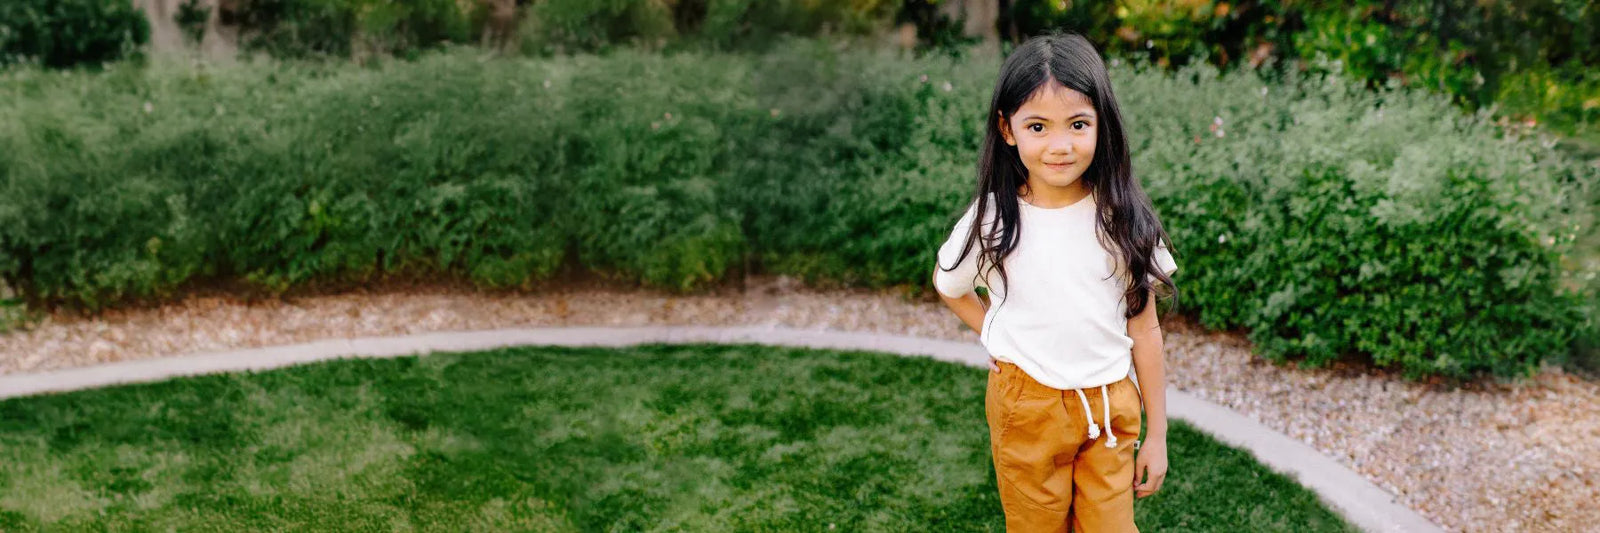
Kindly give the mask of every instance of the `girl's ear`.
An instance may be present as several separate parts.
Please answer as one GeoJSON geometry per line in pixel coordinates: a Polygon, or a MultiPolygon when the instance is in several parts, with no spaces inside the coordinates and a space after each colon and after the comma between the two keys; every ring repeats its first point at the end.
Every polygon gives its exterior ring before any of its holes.
{"type": "Polygon", "coordinates": [[[1008,145],[1015,146],[1016,142],[1012,137],[1008,122],[1004,116],[1003,112],[997,111],[997,115],[998,127],[1002,134],[1003,138],[1008,145]]]}

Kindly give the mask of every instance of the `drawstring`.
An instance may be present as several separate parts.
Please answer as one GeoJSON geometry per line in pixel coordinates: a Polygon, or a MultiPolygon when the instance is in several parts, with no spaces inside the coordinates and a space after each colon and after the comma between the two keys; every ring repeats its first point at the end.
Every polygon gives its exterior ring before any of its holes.
{"type": "Polygon", "coordinates": [[[1084,415],[1088,424],[1088,436],[1091,440],[1099,437],[1100,430],[1099,426],[1095,423],[1090,412],[1089,405],[1081,389],[1075,389],[1083,408],[1084,415]]]}
{"type": "MultiPolygon", "coordinates": [[[[1117,446],[1117,439],[1110,427],[1109,400],[1106,390],[1106,385],[1101,385],[1100,390],[1102,394],[1103,417],[1106,427],[1107,440],[1106,447],[1113,448],[1117,446]]],[[[1081,389],[1075,389],[1083,408],[1084,415],[1088,424],[1088,436],[1091,440],[1096,439],[1100,436],[1100,426],[1096,424],[1092,417],[1087,399],[1081,389]]]]}
{"type": "Polygon", "coordinates": [[[1113,448],[1117,446],[1117,439],[1110,427],[1109,402],[1105,384],[1101,386],[1103,410],[1103,421],[1105,422],[1108,439],[1106,443],[1106,447],[1113,448]]]}

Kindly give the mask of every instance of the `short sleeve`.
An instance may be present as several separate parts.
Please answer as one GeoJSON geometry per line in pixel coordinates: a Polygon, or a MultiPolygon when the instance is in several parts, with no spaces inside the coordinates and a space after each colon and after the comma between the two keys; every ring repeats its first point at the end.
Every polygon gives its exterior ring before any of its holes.
{"type": "MultiPolygon", "coordinates": [[[[1163,240],[1158,243],[1153,256],[1154,261],[1158,269],[1169,277],[1176,271],[1178,267],[1168,247],[1167,242],[1163,240]]],[[[1158,278],[1152,273],[1149,278],[1153,282],[1158,278]]]]}
{"type": "Polygon", "coordinates": [[[976,241],[967,252],[966,257],[962,258],[962,250],[970,230],[976,217],[976,203],[974,202],[955,226],[937,252],[938,264],[935,270],[934,281],[936,290],[946,297],[959,298],[975,290],[980,284],[977,278],[978,269],[977,261],[982,249],[976,241]],[[945,271],[954,264],[954,269],[945,271]],[[957,265],[957,258],[962,259],[957,265]]]}

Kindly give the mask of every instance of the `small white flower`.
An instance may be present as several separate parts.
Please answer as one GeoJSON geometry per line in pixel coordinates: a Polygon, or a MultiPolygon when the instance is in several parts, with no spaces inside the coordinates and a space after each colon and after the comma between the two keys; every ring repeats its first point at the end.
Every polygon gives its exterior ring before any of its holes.
{"type": "Polygon", "coordinates": [[[1227,239],[1227,235],[1225,234],[1221,234],[1218,238],[1218,243],[1225,243],[1227,239]]]}
{"type": "Polygon", "coordinates": [[[919,82],[924,83],[928,82],[928,77],[926,74],[922,74],[920,75],[919,76],[919,82]]]}
{"type": "Polygon", "coordinates": [[[1147,40],[1145,44],[1146,44],[1146,48],[1153,48],[1153,40],[1147,40]]]}
{"type": "Polygon", "coordinates": [[[1224,122],[1223,119],[1219,116],[1215,116],[1213,122],[1215,124],[1218,126],[1222,126],[1224,122]]]}
{"type": "Polygon", "coordinates": [[[1260,88],[1260,95],[1265,96],[1267,95],[1269,90],[1268,87],[1264,86],[1260,88]]]}
{"type": "Polygon", "coordinates": [[[1218,138],[1226,136],[1224,130],[1219,128],[1215,133],[1218,138]]]}
{"type": "Polygon", "coordinates": [[[150,101],[145,101],[143,105],[143,111],[148,114],[153,112],[153,105],[150,101]]]}
{"type": "Polygon", "coordinates": [[[953,85],[947,81],[942,83],[942,91],[949,92],[953,90],[953,85]]]}
{"type": "Polygon", "coordinates": [[[543,87],[547,89],[551,87],[552,86],[552,82],[547,79],[543,81],[543,87]]]}

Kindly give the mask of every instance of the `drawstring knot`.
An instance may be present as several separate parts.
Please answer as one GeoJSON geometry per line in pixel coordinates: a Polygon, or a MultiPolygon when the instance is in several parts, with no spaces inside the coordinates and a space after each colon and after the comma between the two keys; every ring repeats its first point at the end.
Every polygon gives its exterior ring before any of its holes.
{"type": "MultiPolygon", "coordinates": [[[[1105,384],[1100,387],[1102,397],[1103,419],[1107,436],[1106,447],[1113,448],[1117,446],[1117,438],[1110,426],[1109,399],[1105,384]]],[[[1101,431],[1100,425],[1096,424],[1092,417],[1089,405],[1082,389],[1075,389],[1082,405],[1085,418],[1088,424],[1088,437],[1092,440],[1099,438],[1101,431]]]]}
{"type": "Polygon", "coordinates": [[[1081,389],[1075,389],[1083,408],[1084,415],[1088,424],[1088,438],[1092,440],[1098,438],[1100,433],[1100,428],[1092,418],[1087,400],[1081,389]]]}

